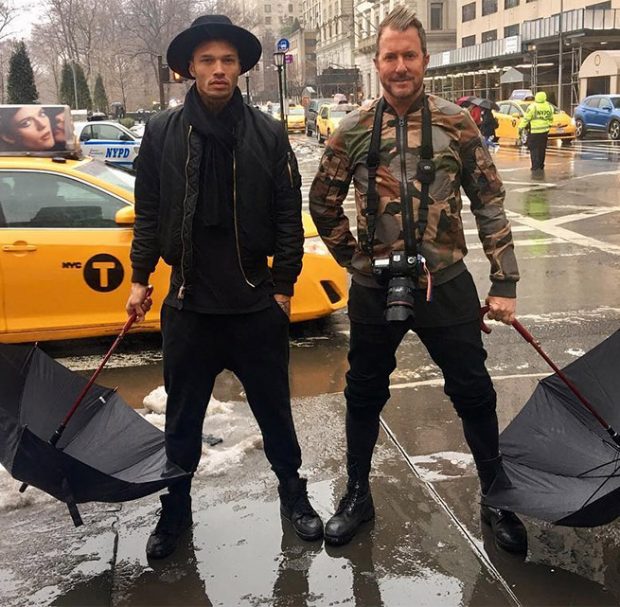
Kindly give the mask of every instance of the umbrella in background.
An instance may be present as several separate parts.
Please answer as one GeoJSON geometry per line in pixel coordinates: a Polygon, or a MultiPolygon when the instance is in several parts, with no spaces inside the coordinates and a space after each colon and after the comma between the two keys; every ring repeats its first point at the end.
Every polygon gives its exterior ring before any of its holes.
{"type": "Polygon", "coordinates": [[[82,524],[76,504],[92,501],[117,502],[132,500],[160,490],[189,474],[167,460],[163,433],[126,404],[115,390],[97,385],[94,380],[135,317],[131,317],[94,375],[88,380],[70,371],[49,357],[36,346],[0,344],[0,462],[14,478],[23,482],[22,491],[29,485],[35,486],[67,504],[75,525],[82,524]]]}
{"type": "Polygon", "coordinates": [[[494,101],[487,99],[475,98],[470,101],[471,105],[476,105],[484,109],[499,111],[499,106],[494,101]]]}
{"type": "Polygon", "coordinates": [[[477,100],[482,101],[481,99],[475,96],[471,95],[466,95],[468,96],[463,96],[456,100],[456,104],[462,107],[467,107],[470,105],[472,105],[474,100],[477,100]]]}
{"type": "Polygon", "coordinates": [[[510,486],[493,486],[484,500],[489,505],[528,515],[560,525],[589,527],[609,523],[620,515],[620,438],[614,429],[620,427],[620,330],[616,332],[596,347],[563,369],[559,370],[517,320],[512,324],[557,372],[542,380],[522,410],[500,435],[500,447],[510,486]]]}

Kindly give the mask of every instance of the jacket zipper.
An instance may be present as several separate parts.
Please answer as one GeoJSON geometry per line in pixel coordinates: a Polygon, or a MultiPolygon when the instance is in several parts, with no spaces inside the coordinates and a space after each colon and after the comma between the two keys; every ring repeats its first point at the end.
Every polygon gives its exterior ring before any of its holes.
{"type": "Polygon", "coordinates": [[[287,164],[290,182],[291,188],[294,189],[293,176],[291,165],[291,152],[287,152],[287,164]]]}
{"type": "Polygon", "coordinates": [[[182,300],[184,299],[186,289],[185,282],[184,262],[185,256],[185,239],[183,233],[183,229],[186,218],[186,207],[188,192],[188,167],[190,159],[190,141],[192,129],[191,124],[189,126],[187,141],[187,158],[185,166],[185,194],[183,204],[183,217],[181,229],[181,243],[182,247],[181,264],[181,270],[182,284],[178,290],[177,299],[182,300]]]}
{"type": "MultiPolygon", "coordinates": [[[[401,164],[401,182],[400,186],[401,192],[403,223],[403,234],[408,224],[413,226],[413,220],[411,204],[408,194],[408,186],[406,162],[406,144],[407,140],[406,117],[398,117],[398,132],[397,143],[399,143],[399,148],[401,164]]],[[[415,238],[415,234],[412,236],[415,238]]]]}
{"type": "Polygon", "coordinates": [[[237,219],[237,203],[236,170],[236,154],[233,150],[233,210],[235,234],[235,240],[238,259],[240,270],[245,281],[251,287],[255,288],[255,285],[249,281],[242,266],[237,219]]]}

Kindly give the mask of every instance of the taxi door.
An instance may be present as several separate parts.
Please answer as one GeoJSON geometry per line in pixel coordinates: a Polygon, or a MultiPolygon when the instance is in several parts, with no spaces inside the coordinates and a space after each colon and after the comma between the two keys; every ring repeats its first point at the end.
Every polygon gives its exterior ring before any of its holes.
{"type": "Polygon", "coordinates": [[[124,306],[129,289],[129,251],[132,235],[132,229],[115,224],[115,213],[129,204],[120,198],[80,180],[53,172],[18,170],[1,170],[0,175],[0,203],[2,210],[0,221],[0,269],[6,330],[10,333],[23,333],[37,340],[37,331],[58,332],[58,338],[64,338],[64,330],[100,325],[120,326],[125,319],[124,306]]]}

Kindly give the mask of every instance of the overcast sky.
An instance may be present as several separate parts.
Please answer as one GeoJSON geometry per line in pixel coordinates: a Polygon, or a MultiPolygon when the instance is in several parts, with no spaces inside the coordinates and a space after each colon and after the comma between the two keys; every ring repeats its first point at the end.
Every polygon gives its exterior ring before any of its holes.
{"type": "Polygon", "coordinates": [[[45,11],[42,0],[13,0],[12,5],[18,9],[18,13],[17,18],[11,23],[10,30],[15,33],[15,37],[20,38],[27,38],[30,34],[31,27],[41,16],[45,11]]]}

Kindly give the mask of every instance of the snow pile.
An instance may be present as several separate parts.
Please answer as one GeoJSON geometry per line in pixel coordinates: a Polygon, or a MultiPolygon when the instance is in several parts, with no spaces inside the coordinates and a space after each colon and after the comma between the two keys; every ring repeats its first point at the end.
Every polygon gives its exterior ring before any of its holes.
{"type": "MultiPolygon", "coordinates": [[[[202,454],[195,477],[202,478],[224,475],[231,468],[242,463],[246,455],[253,450],[263,448],[262,437],[247,404],[243,402],[222,402],[212,397],[207,408],[207,413],[203,427],[203,441],[202,454]],[[210,446],[207,441],[207,437],[221,438],[222,442],[214,446],[210,446]]],[[[143,405],[151,412],[145,415],[145,419],[163,431],[165,423],[166,393],[164,387],[160,386],[145,397],[143,405]]]]}

